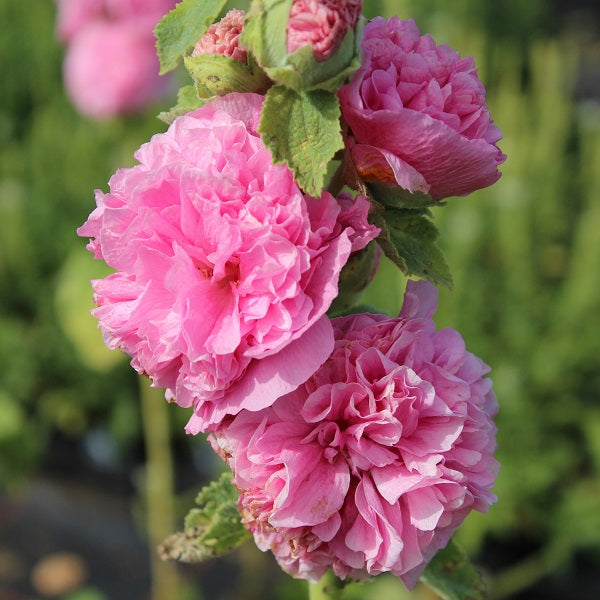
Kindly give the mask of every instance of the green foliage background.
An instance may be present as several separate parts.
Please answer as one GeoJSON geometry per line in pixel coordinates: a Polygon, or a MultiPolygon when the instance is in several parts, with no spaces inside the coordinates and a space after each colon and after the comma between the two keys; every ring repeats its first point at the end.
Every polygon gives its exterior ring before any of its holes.
{"type": "MultiPolygon", "coordinates": [[[[598,47],[599,34],[588,21],[560,20],[559,3],[546,0],[487,2],[480,0],[367,0],[367,13],[414,17],[421,28],[466,55],[473,54],[487,88],[491,113],[505,136],[500,146],[508,156],[499,184],[433,210],[455,281],[454,291],[441,290],[437,324],[461,330],[469,349],[489,362],[501,409],[497,421],[501,470],[496,489],[499,501],[489,515],[472,515],[458,537],[470,553],[492,571],[492,597],[515,598],[544,576],[552,582],[570,581],[583,561],[592,571],[600,569],[600,403],[600,192],[600,108],[598,95],[586,97],[588,54],[598,47]]],[[[50,0],[2,0],[0,22],[5,23],[0,40],[3,79],[0,110],[0,490],[15,490],[44,465],[42,458],[58,435],[75,440],[93,429],[110,432],[124,461],[142,438],[137,381],[123,356],[105,351],[93,317],[88,279],[106,275],[101,265],[93,261],[74,232],[93,207],[93,188],[103,188],[116,168],[133,164],[132,153],[141,143],[166,126],[153,116],[170,105],[170,100],[139,117],[94,123],[77,115],[62,92],[60,47],[54,39],[55,6],[50,0]]],[[[400,307],[404,282],[392,265],[384,261],[364,300],[393,314],[400,307]]],[[[403,592],[385,577],[374,585],[347,594],[347,598],[401,597],[403,592]]],[[[174,438],[183,438],[184,410],[169,410],[174,438]]],[[[297,597],[300,584],[289,585],[286,598],[297,597]]]]}

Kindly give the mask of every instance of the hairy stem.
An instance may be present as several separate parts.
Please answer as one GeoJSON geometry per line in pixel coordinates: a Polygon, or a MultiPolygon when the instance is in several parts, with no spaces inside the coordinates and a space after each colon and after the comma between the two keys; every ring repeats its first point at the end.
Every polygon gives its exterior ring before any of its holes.
{"type": "Polygon", "coordinates": [[[166,537],[174,532],[174,491],[172,458],[169,435],[168,408],[162,390],[151,388],[146,377],[140,377],[140,390],[142,417],[146,452],[146,470],[145,501],[147,520],[147,530],[151,554],[152,600],[168,600],[177,598],[179,585],[176,564],[169,562],[164,562],[159,558],[156,548],[166,537]]]}

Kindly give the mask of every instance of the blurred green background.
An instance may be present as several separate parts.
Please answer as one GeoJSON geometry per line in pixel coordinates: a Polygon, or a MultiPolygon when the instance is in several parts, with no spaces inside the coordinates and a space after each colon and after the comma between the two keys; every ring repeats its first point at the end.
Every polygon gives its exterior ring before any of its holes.
{"type": "MultiPolygon", "coordinates": [[[[163,517],[151,540],[179,527],[197,489],[220,468],[203,441],[184,436],[185,410],[169,408],[139,381],[122,355],[105,350],[93,317],[89,279],[107,274],[100,263],[94,262],[75,232],[94,206],[93,188],[107,189],[107,180],[117,167],[133,165],[132,151],[165,126],[153,116],[168,105],[151,107],[145,115],[96,123],[78,116],[63,93],[61,78],[62,49],[54,37],[55,6],[51,0],[1,0],[0,200],[0,599],[62,597],[70,600],[200,598],[211,599],[304,598],[305,583],[290,581],[274,568],[272,558],[247,547],[226,558],[192,568],[157,563],[148,547],[145,523],[153,514],[163,517]],[[36,580],[45,557],[64,551],[84,562],[84,576],[58,592],[36,580]]],[[[463,199],[452,199],[434,214],[455,279],[454,291],[441,290],[438,326],[452,326],[462,333],[468,348],[490,364],[501,411],[497,418],[501,470],[495,491],[500,499],[489,515],[471,515],[457,536],[490,578],[493,599],[599,598],[600,594],[600,8],[596,1],[522,0],[367,0],[365,13],[414,17],[421,31],[475,59],[486,87],[492,116],[505,135],[500,147],[508,155],[499,184],[463,199]]],[[[365,300],[393,314],[400,307],[404,281],[385,260],[365,300]]],[[[381,577],[373,584],[348,588],[346,599],[410,598],[392,578],[381,577]]],[[[427,590],[416,589],[414,598],[433,598],[427,590]]]]}

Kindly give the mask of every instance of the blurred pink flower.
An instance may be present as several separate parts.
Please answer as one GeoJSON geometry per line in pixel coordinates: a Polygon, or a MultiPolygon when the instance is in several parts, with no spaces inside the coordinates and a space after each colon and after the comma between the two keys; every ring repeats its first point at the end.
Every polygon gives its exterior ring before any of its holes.
{"type": "Polygon", "coordinates": [[[66,89],[75,107],[86,116],[99,119],[142,110],[151,102],[163,96],[170,88],[170,77],[160,77],[153,28],[163,15],[174,6],[176,0],[58,0],[57,35],[67,46],[63,68],[66,89]]]}
{"type": "Polygon", "coordinates": [[[291,53],[308,44],[312,44],[314,58],[318,61],[324,61],[330,58],[336,51],[348,30],[355,27],[362,11],[363,0],[294,0],[291,8],[287,26],[287,52],[291,53]]]}
{"type": "Polygon", "coordinates": [[[106,118],[119,114],[139,111],[168,91],[170,83],[169,78],[158,77],[159,64],[151,31],[130,19],[117,22],[94,22],[88,25],[75,36],[67,49],[63,66],[65,87],[75,107],[84,115],[98,119],[106,118]]]}
{"type": "Polygon", "coordinates": [[[343,115],[351,129],[350,145],[353,159],[361,176],[366,179],[375,179],[400,186],[412,192],[418,191],[430,194],[438,199],[454,195],[463,195],[492,184],[501,176],[497,167],[506,159],[495,143],[501,139],[501,131],[492,123],[486,103],[484,86],[478,78],[472,57],[461,59],[457,53],[444,45],[437,45],[429,35],[421,36],[413,20],[403,21],[395,17],[388,19],[377,17],[366,26],[362,46],[363,54],[362,65],[349,83],[338,91],[343,115]]]}
{"type": "Polygon", "coordinates": [[[239,39],[243,28],[243,24],[245,15],[244,11],[233,9],[226,14],[220,21],[211,25],[204,35],[197,41],[192,52],[192,56],[198,56],[204,54],[221,54],[239,61],[243,63],[247,62],[247,52],[240,43],[239,39]]]}
{"type": "Polygon", "coordinates": [[[80,30],[94,20],[102,17],[105,9],[106,0],[56,0],[57,8],[56,34],[59,40],[64,43],[68,43],[80,30]]]}
{"type": "Polygon", "coordinates": [[[161,17],[174,7],[176,0],[56,0],[57,8],[57,15],[56,30],[58,39],[64,43],[69,43],[75,34],[94,21],[108,21],[113,22],[127,18],[142,22],[151,30],[161,17]]]}
{"type": "Polygon", "coordinates": [[[77,233],[92,238],[87,248],[117,271],[105,279],[94,281],[96,311],[107,344],[131,354],[133,368],[150,376],[155,386],[167,388],[167,398],[195,410],[186,429],[192,434],[215,427],[226,414],[262,409],[301,384],[325,361],[333,347],[333,331],[325,313],[337,294],[338,277],[351,252],[362,249],[380,231],[367,223],[368,201],[361,195],[352,203],[347,196],[338,201],[325,191],[320,199],[303,195],[287,166],[274,164],[257,131],[263,96],[232,93],[175,120],[166,133],[156,135],[134,154],[140,164],[117,171],[110,181],[110,193],[96,192],[97,207],[77,233]]]}
{"type": "Polygon", "coordinates": [[[335,348],[329,359],[307,382],[266,409],[255,413],[245,411],[226,421],[210,437],[211,444],[231,466],[235,484],[241,493],[239,506],[245,524],[262,550],[272,550],[283,569],[297,577],[318,580],[329,567],[340,577],[362,578],[390,571],[412,588],[428,561],[447,541],[471,510],[487,511],[495,496],[490,492],[499,466],[493,457],[496,429],[492,419],[497,409],[490,379],[483,377],[490,368],[466,350],[460,334],[451,328],[437,331],[431,318],[437,306],[437,289],[429,282],[409,282],[399,318],[362,314],[334,319],[335,348]]]}

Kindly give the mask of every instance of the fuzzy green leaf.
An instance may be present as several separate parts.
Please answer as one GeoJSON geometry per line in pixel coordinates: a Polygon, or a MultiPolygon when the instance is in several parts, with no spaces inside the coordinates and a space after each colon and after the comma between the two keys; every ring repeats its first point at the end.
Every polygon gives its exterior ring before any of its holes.
{"type": "Polygon", "coordinates": [[[219,15],[227,0],[182,0],[176,7],[164,16],[155,27],[154,32],[157,42],[157,51],[160,64],[160,73],[163,74],[176,68],[179,59],[187,53],[219,15]]]}
{"type": "Polygon", "coordinates": [[[159,548],[159,553],[163,559],[174,559],[186,562],[199,562],[223,555],[233,550],[252,536],[242,524],[237,507],[239,493],[231,482],[231,472],[221,474],[220,478],[202,489],[196,499],[197,508],[191,509],[185,519],[185,530],[171,536],[164,541],[159,548]]]}
{"type": "Polygon", "coordinates": [[[259,131],[265,144],[270,150],[275,163],[286,163],[292,171],[297,182],[305,192],[317,197],[321,195],[328,164],[336,152],[344,146],[339,123],[340,113],[339,103],[335,94],[319,90],[299,93],[282,86],[273,86],[266,95],[262,110],[259,131]]]}
{"type": "Polygon", "coordinates": [[[436,243],[438,235],[437,229],[430,218],[430,212],[426,209],[403,209],[385,208],[376,202],[372,202],[375,209],[371,215],[372,222],[382,230],[378,242],[386,256],[392,260],[406,275],[414,275],[428,279],[437,284],[442,284],[452,288],[452,278],[448,264],[442,252],[436,243]]]}
{"type": "Polygon", "coordinates": [[[168,124],[170,124],[178,117],[202,106],[205,102],[205,100],[199,98],[193,85],[188,85],[179,89],[177,96],[177,104],[167,111],[159,113],[158,118],[168,124]]]}
{"type": "Polygon", "coordinates": [[[478,570],[469,560],[465,552],[452,539],[446,547],[438,552],[428,565],[425,571],[421,577],[421,581],[434,590],[444,600],[484,600],[487,596],[487,585],[482,575],[478,570]]]}

